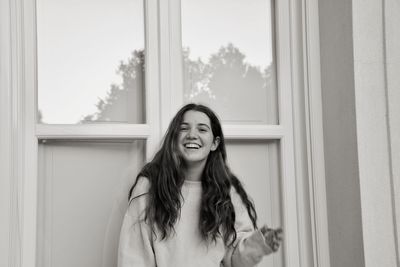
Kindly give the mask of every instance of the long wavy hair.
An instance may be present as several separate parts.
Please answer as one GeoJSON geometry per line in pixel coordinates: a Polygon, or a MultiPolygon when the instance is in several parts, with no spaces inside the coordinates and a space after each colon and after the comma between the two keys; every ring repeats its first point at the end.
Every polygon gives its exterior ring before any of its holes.
{"type": "Polygon", "coordinates": [[[199,228],[204,239],[215,241],[218,236],[222,236],[225,242],[231,244],[236,240],[237,235],[234,227],[235,221],[235,212],[230,193],[232,185],[241,198],[251,220],[254,228],[257,228],[257,215],[253,202],[251,201],[238,178],[230,170],[226,161],[227,157],[224,137],[219,119],[211,109],[203,105],[190,103],[180,109],[172,120],[165,135],[160,149],[155,155],[151,162],[147,163],[138,174],[136,181],[128,193],[131,199],[132,192],[140,176],[146,177],[150,180],[149,199],[145,214],[145,219],[151,227],[154,234],[156,228],[160,231],[162,240],[168,237],[174,229],[174,226],[178,219],[182,205],[182,198],[181,189],[185,179],[183,172],[185,164],[178,150],[178,137],[184,114],[190,110],[202,112],[209,117],[214,138],[219,137],[219,144],[216,150],[209,153],[202,176],[201,182],[203,191],[201,203],[199,228]]]}

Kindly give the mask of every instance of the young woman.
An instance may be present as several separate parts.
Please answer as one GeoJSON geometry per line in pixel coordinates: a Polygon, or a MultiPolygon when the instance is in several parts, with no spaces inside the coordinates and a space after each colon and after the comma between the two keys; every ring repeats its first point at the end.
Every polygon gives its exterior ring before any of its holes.
{"type": "Polygon", "coordinates": [[[253,205],[237,177],[231,172],[226,162],[226,152],[224,138],[219,120],[215,114],[205,105],[189,104],[180,109],[170,124],[160,150],[155,155],[153,160],[143,167],[130,191],[130,204],[125,216],[121,231],[118,258],[118,267],[134,266],[139,267],[211,267],[229,266],[242,267],[253,266],[260,262],[263,256],[277,251],[281,243],[281,229],[274,230],[265,226],[258,230],[256,225],[257,215],[253,205]]]}

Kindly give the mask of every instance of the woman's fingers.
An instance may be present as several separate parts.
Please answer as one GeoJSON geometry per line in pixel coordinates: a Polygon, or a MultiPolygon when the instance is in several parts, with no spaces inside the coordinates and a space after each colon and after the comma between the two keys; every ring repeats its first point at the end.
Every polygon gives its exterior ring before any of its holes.
{"type": "Polygon", "coordinates": [[[263,225],[260,229],[261,232],[264,236],[266,234],[269,228],[267,225],[263,225]]]}
{"type": "Polygon", "coordinates": [[[280,247],[280,243],[276,242],[274,242],[272,246],[272,250],[275,252],[278,251],[279,247],[280,247]]]}
{"type": "Polygon", "coordinates": [[[282,241],[283,237],[283,232],[281,228],[279,228],[274,231],[275,237],[276,240],[281,241],[282,241]]]}
{"type": "Polygon", "coordinates": [[[279,248],[282,241],[283,236],[283,232],[281,228],[274,229],[270,228],[266,225],[264,225],[260,230],[264,237],[266,242],[271,248],[275,253],[279,248]]]}

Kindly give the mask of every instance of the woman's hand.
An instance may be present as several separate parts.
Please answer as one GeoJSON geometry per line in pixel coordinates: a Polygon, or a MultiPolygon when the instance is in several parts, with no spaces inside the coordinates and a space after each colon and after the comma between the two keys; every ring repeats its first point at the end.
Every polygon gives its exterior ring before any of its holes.
{"type": "Polygon", "coordinates": [[[266,244],[271,248],[272,252],[276,252],[279,248],[282,242],[282,238],[283,232],[281,228],[274,229],[270,228],[266,225],[264,225],[260,230],[264,237],[266,244]]]}

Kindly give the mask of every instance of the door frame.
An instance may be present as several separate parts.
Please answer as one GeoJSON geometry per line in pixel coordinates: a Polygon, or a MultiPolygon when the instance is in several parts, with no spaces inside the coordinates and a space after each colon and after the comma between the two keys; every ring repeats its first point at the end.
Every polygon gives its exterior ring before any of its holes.
{"type": "MultiPolygon", "coordinates": [[[[68,126],[60,126],[59,130],[36,124],[36,51],[35,0],[7,0],[1,2],[2,12],[6,14],[0,18],[1,33],[0,55],[2,59],[1,66],[1,108],[0,119],[2,132],[0,146],[1,157],[7,159],[0,170],[2,179],[8,180],[9,205],[4,212],[7,223],[3,226],[8,228],[10,234],[6,238],[9,244],[6,264],[13,266],[34,267],[36,257],[38,145],[38,138],[60,138],[63,132],[70,138],[68,126]]],[[[313,259],[313,266],[329,266],[329,251],[323,143],[319,40],[318,0],[280,1],[277,17],[286,28],[284,37],[289,50],[286,60],[290,67],[287,87],[296,90],[296,84],[303,86],[304,93],[299,95],[286,90],[287,95],[281,97],[293,97],[303,99],[304,104],[301,108],[306,115],[302,122],[293,124],[294,128],[285,128],[286,134],[293,137],[281,141],[283,154],[287,151],[286,146],[292,146],[296,152],[304,150],[299,134],[301,125],[305,125],[306,133],[306,166],[292,155],[288,155],[295,166],[285,174],[294,184],[290,187],[287,183],[287,198],[291,194],[296,195],[295,184],[304,182],[293,177],[299,176],[303,167],[308,169],[308,190],[309,201],[305,207],[310,209],[313,259]],[[300,35],[295,34],[300,20],[302,25],[300,35]],[[280,15],[286,9],[290,17],[280,15]]],[[[174,59],[170,57],[161,58],[159,54],[147,55],[150,63],[149,70],[159,78],[146,78],[146,83],[149,87],[146,106],[148,117],[146,125],[137,125],[130,128],[123,125],[116,125],[116,132],[107,133],[105,128],[85,128],[73,137],[79,139],[96,135],[99,139],[115,137],[129,139],[147,139],[147,159],[153,153],[161,137],[161,132],[167,127],[160,116],[172,116],[177,105],[171,95],[158,95],[169,91],[160,90],[165,86],[174,86],[179,83],[171,78],[177,76],[160,73],[157,63],[170,65],[174,59]],[[169,97],[171,103],[161,107],[160,97],[169,97]]],[[[276,138],[273,134],[281,135],[279,126],[254,127],[249,131],[236,126],[225,126],[227,138],[233,138],[238,133],[243,137],[247,134],[252,138],[276,138]]],[[[174,33],[168,32],[169,36],[158,36],[157,31],[160,26],[156,13],[146,15],[146,37],[147,47],[157,50],[159,42],[163,44],[167,38],[174,38],[174,33]]],[[[302,230],[290,228],[288,236],[294,232],[293,242],[285,242],[285,250],[293,254],[292,262],[285,262],[290,266],[306,266],[299,254],[302,230]]],[[[169,6],[174,0],[168,1],[146,0],[147,10],[160,10],[160,20],[164,15],[171,18],[169,6]]],[[[286,214],[286,219],[298,220],[298,214],[286,214]]],[[[296,114],[289,111],[287,120],[297,120],[296,114]]],[[[306,212],[302,207],[296,207],[300,214],[306,212]]],[[[168,46],[161,46],[165,49],[172,49],[168,46]]]]}

